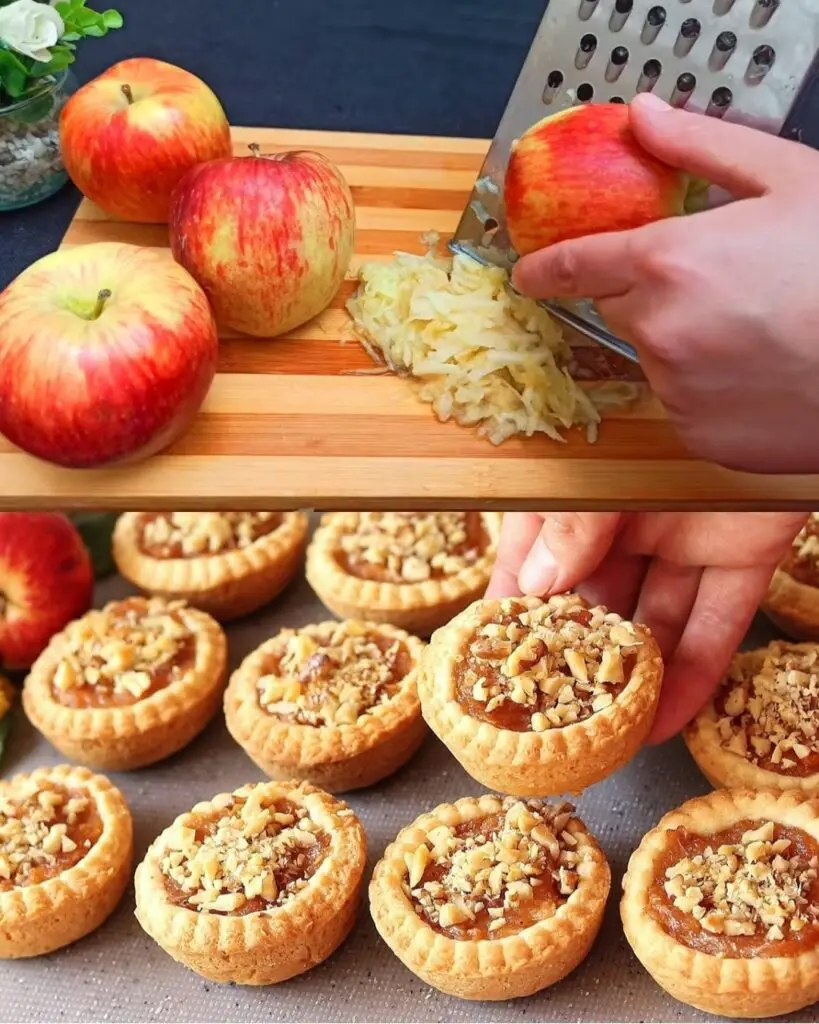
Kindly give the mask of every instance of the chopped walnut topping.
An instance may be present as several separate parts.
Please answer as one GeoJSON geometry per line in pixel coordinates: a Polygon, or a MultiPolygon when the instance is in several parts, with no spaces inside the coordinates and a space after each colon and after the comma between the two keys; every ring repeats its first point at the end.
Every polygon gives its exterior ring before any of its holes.
{"type": "Polygon", "coordinates": [[[404,886],[420,914],[434,927],[445,929],[455,928],[471,937],[482,934],[492,939],[552,915],[575,891],[579,883],[578,867],[584,856],[570,827],[575,809],[569,804],[550,805],[539,800],[520,801],[510,797],[503,800],[502,811],[453,828],[443,824],[431,830],[422,844],[405,854],[407,873],[404,886]]]}
{"type": "Polygon", "coordinates": [[[340,539],[341,553],[348,569],[355,575],[397,583],[415,583],[456,574],[477,562],[484,549],[482,529],[469,529],[474,516],[480,526],[479,513],[409,513],[389,512],[385,513],[348,513],[347,530],[340,539]]]}
{"type": "MultiPolygon", "coordinates": [[[[523,727],[539,732],[578,722],[610,706],[628,679],[628,661],[642,644],[633,625],[603,607],[589,608],[576,596],[558,596],[531,611],[514,599],[500,602],[493,620],[479,628],[468,646],[460,664],[460,688],[488,716],[495,714],[525,716],[523,727]]],[[[512,720],[505,727],[517,727],[512,720]]]]}
{"type": "Polygon", "coordinates": [[[146,516],[142,523],[142,547],[160,557],[190,557],[246,548],[278,526],[281,520],[281,514],[272,512],[172,512],[159,515],[146,516]]]}
{"type": "Polygon", "coordinates": [[[100,701],[135,703],[162,685],[166,685],[181,677],[184,667],[182,660],[193,642],[194,631],[187,623],[185,602],[169,602],[161,598],[130,598],[119,602],[112,602],[101,610],[93,610],[67,626],[64,632],[66,643],[63,655],[56,667],[52,684],[57,700],[69,704],[78,692],[90,687],[100,701]]]}
{"type": "Polygon", "coordinates": [[[268,712],[296,723],[314,726],[338,726],[352,724],[394,696],[401,681],[412,668],[410,655],[404,643],[368,624],[352,620],[338,623],[327,623],[282,631],[273,641],[270,656],[273,668],[260,677],[257,684],[260,704],[268,712]]]}
{"type": "Polygon", "coordinates": [[[95,821],[96,809],[92,800],[83,794],[70,792],[58,785],[29,783],[27,790],[14,799],[0,794],[0,892],[9,888],[35,884],[78,862],[87,852],[99,836],[100,830],[95,821]]]}
{"type": "Polygon", "coordinates": [[[735,657],[716,702],[719,716],[717,725],[722,744],[729,750],[766,769],[777,771],[815,771],[819,752],[819,646],[796,646],[784,641],[774,641],[765,650],[742,653],[735,657]]]}
{"type": "Polygon", "coordinates": [[[815,569],[819,561],[819,513],[814,512],[810,515],[806,524],[796,537],[792,543],[791,560],[805,568],[815,569]]]}
{"type": "Polygon", "coordinates": [[[265,796],[263,787],[257,786],[244,793],[239,791],[220,803],[213,818],[194,825],[177,824],[171,832],[161,864],[161,870],[172,885],[172,895],[181,903],[195,910],[222,914],[251,912],[285,903],[305,887],[324,857],[329,841],[327,834],[313,821],[305,807],[282,800],[276,801],[265,796]]]}
{"type": "Polygon", "coordinates": [[[766,821],[756,828],[745,831],[738,842],[705,847],[702,853],[681,859],[666,870],[665,892],[675,907],[694,918],[702,929],[712,934],[733,937],[758,935],[775,942],[800,931],[808,924],[819,924],[819,907],[811,901],[809,894],[819,874],[819,857],[806,858],[793,851],[791,838],[777,838],[774,822],[766,821]]]}

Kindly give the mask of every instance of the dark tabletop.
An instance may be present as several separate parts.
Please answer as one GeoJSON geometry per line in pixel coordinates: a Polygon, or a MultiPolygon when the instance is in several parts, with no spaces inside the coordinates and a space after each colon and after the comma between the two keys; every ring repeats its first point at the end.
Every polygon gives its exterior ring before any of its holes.
{"type": "MultiPolygon", "coordinates": [[[[483,137],[492,137],[545,6],[544,0],[117,0],[91,0],[92,7],[116,6],[125,15],[126,28],[101,39],[83,43],[75,70],[84,82],[122,58],[150,55],[179,65],[204,78],[220,98],[234,124],[483,137]]],[[[58,246],[80,196],[70,185],[52,199],[32,208],[0,215],[0,288],[37,258],[58,246]]]]}

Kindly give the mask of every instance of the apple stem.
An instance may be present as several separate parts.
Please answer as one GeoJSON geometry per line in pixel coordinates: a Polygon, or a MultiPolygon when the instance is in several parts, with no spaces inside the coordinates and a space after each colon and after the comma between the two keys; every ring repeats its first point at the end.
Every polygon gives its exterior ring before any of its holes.
{"type": "Polygon", "coordinates": [[[252,143],[247,146],[252,156],[258,158],[262,156],[260,144],[256,143],[252,143]]]}
{"type": "Polygon", "coordinates": [[[90,319],[97,320],[102,313],[106,303],[111,297],[112,293],[110,289],[101,289],[98,294],[96,303],[91,315],[90,319]]]}
{"type": "Polygon", "coordinates": [[[134,102],[134,97],[131,88],[129,84],[126,83],[121,85],[121,91],[125,97],[129,105],[134,102]]]}

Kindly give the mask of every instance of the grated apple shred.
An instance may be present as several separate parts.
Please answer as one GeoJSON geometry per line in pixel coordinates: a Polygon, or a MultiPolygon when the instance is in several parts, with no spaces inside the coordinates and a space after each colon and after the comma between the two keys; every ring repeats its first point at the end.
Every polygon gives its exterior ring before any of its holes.
{"type": "Polygon", "coordinates": [[[474,426],[496,446],[512,436],[543,433],[556,440],[564,440],[562,432],[573,426],[584,427],[589,441],[596,441],[602,408],[623,404],[633,398],[632,389],[622,385],[604,385],[589,394],[569,375],[571,352],[558,325],[541,306],[509,290],[507,273],[498,267],[486,267],[465,256],[441,257],[431,252],[424,256],[399,253],[390,262],[367,262],[360,267],[358,291],[347,304],[356,337],[374,361],[399,375],[410,376],[420,382],[420,397],[431,404],[439,420],[474,426]]]}

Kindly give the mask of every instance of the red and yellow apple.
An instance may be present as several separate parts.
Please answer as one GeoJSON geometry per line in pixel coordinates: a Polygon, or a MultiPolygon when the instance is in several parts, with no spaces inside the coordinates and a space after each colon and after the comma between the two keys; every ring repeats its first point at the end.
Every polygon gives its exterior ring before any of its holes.
{"type": "Polygon", "coordinates": [[[13,670],[30,667],[52,636],[90,607],[94,582],[91,559],[78,532],[65,516],[53,513],[23,512],[0,512],[0,668],[13,670]]]}
{"type": "Polygon", "coordinates": [[[329,305],[342,283],[353,252],[355,229],[354,206],[350,189],[338,168],[322,155],[310,152],[287,152],[271,156],[260,156],[257,147],[251,147],[253,155],[203,164],[189,171],[174,192],[170,217],[170,238],[173,255],[203,287],[221,325],[255,336],[274,337],[305,323],[329,305]]]}
{"type": "Polygon", "coordinates": [[[511,243],[520,256],[558,242],[587,235],[630,229],[685,212],[691,181],[688,175],[661,162],[640,146],[629,127],[629,108],[623,104],[591,104],[576,106],[547,117],[528,130],[513,146],[504,186],[507,227],[511,243]]]}
{"type": "Polygon", "coordinates": [[[166,447],[186,429],[206,395],[215,372],[218,344],[215,322],[205,295],[189,274],[164,251],[103,242],[55,252],[34,263],[0,294],[0,432],[18,447],[43,459],[69,467],[87,467],[145,457],[166,447]]]}
{"type": "Polygon", "coordinates": [[[79,189],[108,213],[125,221],[167,222],[171,192],[181,177],[193,166],[204,161],[226,157],[232,152],[228,121],[216,96],[203,81],[181,68],[155,59],[137,58],[122,61],[79,89],[67,102],[60,116],[60,144],[66,170],[79,189]]]}

